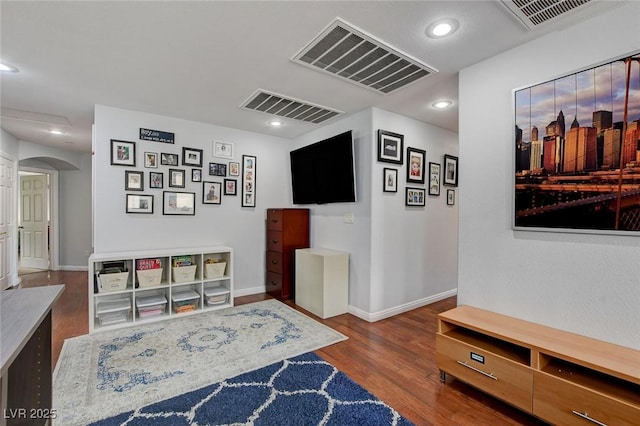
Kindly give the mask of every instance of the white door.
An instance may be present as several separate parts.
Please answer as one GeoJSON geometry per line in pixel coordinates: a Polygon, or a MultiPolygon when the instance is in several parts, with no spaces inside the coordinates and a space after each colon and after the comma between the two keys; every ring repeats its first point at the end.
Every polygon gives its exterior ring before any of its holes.
{"type": "Polygon", "coordinates": [[[15,175],[15,163],[7,158],[0,156],[0,291],[14,284],[13,281],[17,279],[15,268],[16,264],[15,259],[16,248],[15,247],[15,233],[16,229],[15,218],[15,192],[16,188],[15,175]]]}
{"type": "Polygon", "coordinates": [[[48,188],[46,175],[30,175],[20,177],[20,223],[22,230],[20,245],[20,266],[26,268],[49,269],[48,230],[48,188]]]}

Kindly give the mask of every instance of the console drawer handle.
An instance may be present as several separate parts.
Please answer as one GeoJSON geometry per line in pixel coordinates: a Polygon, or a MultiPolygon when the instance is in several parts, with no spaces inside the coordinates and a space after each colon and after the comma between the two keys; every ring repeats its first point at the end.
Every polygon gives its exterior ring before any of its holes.
{"type": "Polygon", "coordinates": [[[272,219],[271,221],[272,223],[276,223],[279,221],[276,219],[272,219]]]}
{"type": "Polygon", "coordinates": [[[458,359],[457,363],[461,364],[461,365],[470,369],[486,376],[494,380],[498,380],[498,378],[491,373],[488,373],[473,366],[464,361],[459,361],[458,359]]]}
{"type": "Polygon", "coordinates": [[[272,244],[277,244],[278,242],[279,241],[274,239],[272,240],[271,241],[272,244]]]}
{"type": "Polygon", "coordinates": [[[271,263],[275,265],[278,264],[278,261],[272,260],[271,263]]]}
{"type": "Polygon", "coordinates": [[[592,422],[598,425],[603,426],[607,426],[606,424],[599,421],[590,417],[587,413],[581,413],[575,410],[572,410],[573,414],[574,414],[582,418],[592,422]]]}

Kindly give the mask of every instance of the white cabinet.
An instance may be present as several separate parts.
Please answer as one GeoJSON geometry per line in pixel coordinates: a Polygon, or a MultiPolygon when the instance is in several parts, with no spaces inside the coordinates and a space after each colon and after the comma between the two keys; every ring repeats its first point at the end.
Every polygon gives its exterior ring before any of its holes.
{"type": "Polygon", "coordinates": [[[233,306],[233,249],[225,246],[185,248],[176,249],[94,254],[89,258],[89,332],[132,325],[138,323],[155,321],[233,306]]]}
{"type": "Polygon", "coordinates": [[[347,313],[348,297],[349,263],[349,257],[348,253],[333,250],[318,248],[296,249],[295,299],[295,304],[322,318],[326,318],[347,313]]]}

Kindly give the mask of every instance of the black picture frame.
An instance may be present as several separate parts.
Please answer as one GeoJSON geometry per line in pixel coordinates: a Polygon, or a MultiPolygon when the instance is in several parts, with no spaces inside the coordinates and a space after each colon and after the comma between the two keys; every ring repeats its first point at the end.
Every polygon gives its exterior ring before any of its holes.
{"type": "Polygon", "coordinates": [[[451,186],[458,187],[458,157],[453,155],[445,154],[443,163],[444,163],[443,185],[447,186],[451,186]]]}
{"type": "Polygon", "coordinates": [[[110,165],[116,165],[129,166],[136,167],[136,143],[134,142],[119,140],[111,139],[111,144],[110,165]]]}
{"type": "Polygon", "coordinates": [[[161,172],[149,172],[149,187],[153,189],[162,189],[163,187],[163,173],[161,172]]]}
{"type": "Polygon", "coordinates": [[[447,189],[447,204],[448,206],[452,206],[455,205],[455,190],[451,189],[447,189]]]}
{"type": "Polygon", "coordinates": [[[156,152],[145,152],[144,155],[144,167],[147,168],[157,168],[158,166],[158,153],[156,152]]]}
{"type": "Polygon", "coordinates": [[[421,149],[411,147],[407,147],[407,156],[406,179],[407,183],[421,184],[425,184],[425,171],[426,151],[421,149]]]}
{"type": "Polygon", "coordinates": [[[241,201],[242,207],[256,207],[256,187],[257,157],[249,155],[242,155],[242,199],[241,201]]]}
{"type": "Polygon", "coordinates": [[[161,165],[178,166],[179,164],[179,156],[178,154],[166,153],[161,153],[161,165]]]}
{"type": "Polygon", "coordinates": [[[191,181],[194,182],[201,182],[202,180],[202,169],[192,169],[191,177],[191,181]]]}
{"type": "Polygon", "coordinates": [[[398,170],[393,168],[383,168],[383,192],[389,192],[393,193],[397,192],[398,188],[398,170]]]}
{"type": "Polygon", "coordinates": [[[405,206],[417,207],[421,207],[425,206],[425,189],[416,187],[406,187],[405,198],[405,206]]]}
{"type": "Polygon", "coordinates": [[[235,179],[224,179],[224,195],[236,196],[237,194],[237,180],[235,179]]]}
{"type": "Polygon", "coordinates": [[[429,175],[428,194],[431,196],[439,196],[440,192],[441,168],[441,164],[433,162],[429,162],[429,175]]]}
{"type": "Polygon", "coordinates": [[[144,172],[140,171],[136,171],[126,170],[125,173],[125,190],[134,191],[144,191],[144,172]]]}
{"type": "Polygon", "coordinates": [[[185,170],[181,169],[169,169],[169,176],[168,187],[185,188],[185,170]]]}
{"type": "Polygon", "coordinates": [[[191,192],[163,191],[163,215],[195,215],[195,193],[191,192]]]}
{"type": "Polygon", "coordinates": [[[211,181],[203,181],[203,193],[202,204],[221,204],[222,194],[222,186],[221,182],[211,181]]]}
{"type": "Polygon", "coordinates": [[[126,194],[126,213],[131,214],[153,214],[154,210],[154,195],[134,194],[126,194]]]}
{"type": "Polygon", "coordinates": [[[378,161],[402,165],[403,164],[404,142],[404,135],[380,129],[378,131],[378,152],[377,159],[378,161]]]}
{"type": "Polygon", "coordinates": [[[199,149],[183,147],[182,150],[182,165],[187,166],[202,167],[203,157],[203,150],[199,149]]]}
{"type": "Polygon", "coordinates": [[[209,163],[209,175],[211,176],[226,177],[227,175],[227,164],[219,163],[209,163]]]}

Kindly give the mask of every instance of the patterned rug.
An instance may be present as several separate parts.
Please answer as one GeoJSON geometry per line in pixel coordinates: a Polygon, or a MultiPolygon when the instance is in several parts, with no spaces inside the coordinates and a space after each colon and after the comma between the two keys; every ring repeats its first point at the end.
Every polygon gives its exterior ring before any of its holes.
{"type": "Polygon", "coordinates": [[[334,426],[357,425],[387,425],[410,426],[410,422],[350,379],[343,373],[313,353],[309,353],[270,365],[170,399],[118,415],[92,424],[92,426],[126,426],[231,425],[330,425],[334,426]]]}
{"type": "Polygon", "coordinates": [[[54,373],[53,392],[53,405],[57,411],[56,425],[83,425],[191,391],[271,364],[295,356],[303,354],[346,339],[343,335],[276,300],[268,300],[260,302],[164,321],[86,335],[66,340],[54,373]]]}

